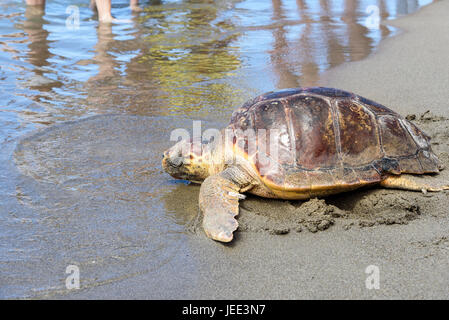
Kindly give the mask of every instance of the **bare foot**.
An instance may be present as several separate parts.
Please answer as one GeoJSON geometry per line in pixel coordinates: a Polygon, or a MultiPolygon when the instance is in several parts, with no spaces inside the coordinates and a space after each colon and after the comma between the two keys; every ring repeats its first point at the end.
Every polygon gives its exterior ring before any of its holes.
{"type": "Polygon", "coordinates": [[[111,16],[113,15],[107,15],[100,18],[99,16],[99,22],[104,23],[131,23],[132,21],[133,20],[125,19],[117,19],[113,17],[111,16]]]}
{"type": "Polygon", "coordinates": [[[115,18],[114,19],[110,13],[107,13],[101,16],[99,14],[98,18],[100,22],[105,23],[110,23],[114,22],[115,18]]]}

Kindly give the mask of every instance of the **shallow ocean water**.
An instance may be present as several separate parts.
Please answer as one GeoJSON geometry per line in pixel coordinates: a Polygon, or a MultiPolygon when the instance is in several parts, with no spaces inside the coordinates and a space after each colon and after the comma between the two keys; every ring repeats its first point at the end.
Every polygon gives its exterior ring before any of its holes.
{"type": "Polygon", "coordinates": [[[7,298],[46,296],[65,292],[65,266],[75,263],[82,271],[81,287],[87,288],[122,280],[140,274],[155,274],[166,266],[190,268],[191,281],[195,281],[194,260],[188,257],[188,237],[196,236],[189,232],[189,222],[196,218],[198,187],[171,179],[160,167],[161,152],[171,144],[170,133],[177,128],[192,128],[192,120],[203,120],[203,127],[221,127],[227,123],[232,110],[256,94],[276,89],[315,85],[323,72],[342,63],[362,59],[374,51],[382,39],[395,34],[398,30],[373,22],[373,12],[378,9],[381,19],[391,19],[413,12],[432,1],[261,1],[142,1],[143,13],[132,14],[127,7],[128,1],[113,1],[113,15],[124,22],[100,26],[87,1],[81,1],[70,8],[61,0],[48,0],[45,11],[25,7],[24,1],[5,0],[0,5],[0,205],[0,297],[7,298]],[[79,11],[79,26],[70,16],[79,11]]]}

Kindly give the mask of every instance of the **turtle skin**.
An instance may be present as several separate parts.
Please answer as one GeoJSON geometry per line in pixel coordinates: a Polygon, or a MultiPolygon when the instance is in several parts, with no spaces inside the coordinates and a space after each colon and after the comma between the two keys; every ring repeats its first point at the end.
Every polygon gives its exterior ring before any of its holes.
{"type": "MultiPolygon", "coordinates": [[[[309,193],[309,196],[322,196],[381,182],[386,177],[403,173],[420,174],[440,172],[441,166],[430,145],[430,137],[400,115],[384,106],[358,95],[338,89],[319,87],[288,89],[262,94],[247,102],[233,113],[228,128],[241,133],[234,142],[241,151],[253,165],[255,170],[266,185],[275,191],[272,197],[295,198],[295,193],[309,193]],[[265,170],[257,154],[258,148],[249,150],[246,136],[242,133],[249,129],[264,130],[276,129],[276,171],[265,170]]],[[[270,158],[270,149],[265,152],[270,158]]]]}

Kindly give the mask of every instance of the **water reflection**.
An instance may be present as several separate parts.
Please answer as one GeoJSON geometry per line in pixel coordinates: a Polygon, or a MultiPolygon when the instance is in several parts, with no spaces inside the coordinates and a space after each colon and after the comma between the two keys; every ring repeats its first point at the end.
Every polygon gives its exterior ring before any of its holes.
{"type": "Polygon", "coordinates": [[[170,11],[161,6],[154,6],[147,9],[141,21],[145,25],[151,21],[151,33],[143,35],[142,40],[146,45],[137,61],[141,68],[148,70],[148,78],[155,82],[160,89],[158,99],[166,102],[162,107],[169,108],[173,112],[192,113],[202,108],[216,104],[220,104],[220,95],[224,92],[231,93],[226,83],[221,82],[224,78],[232,76],[231,72],[237,69],[240,65],[239,57],[235,49],[230,47],[231,43],[237,38],[237,33],[230,33],[226,34],[227,30],[234,30],[235,28],[230,21],[218,19],[219,9],[213,4],[206,2],[191,2],[187,1],[182,5],[172,7],[170,11]]]}
{"type": "Polygon", "coordinates": [[[402,15],[407,14],[410,12],[416,11],[418,9],[419,5],[419,1],[417,0],[408,0],[406,1],[401,1],[396,3],[397,9],[397,13],[402,15]]]}
{"type": "MultiPolygon", "coordinates": [[[[365,26],[366,17],[362,16],[367,5],[355,0],[346,0],[341,2],[342,7],[332,6],[330,1],[321,0],[317,3],[300,0],[296,0],[296,9],[299,19],[298,23],[290,24],[285,9],[285,2],[280,0],[272,0],[273,21],[281,22],[273,31],[273,48],[270,52],[270,60],[277,78],[277,88],[281,88],[316,85],[322,72],[327,69],[338,65],[346,61],[356,61],[364,58],[374,49],[380,39],[390,35],[391,31],[389,27],[381,24],[378,29],[371,30],[365,26]]],[[[383,1],[373,2],[379,6],[379,12],[384,19],[390,16],[383,1]]]]}
{"type": "MultiPolygon", "coordinates": [[[[236,1],[230,0],[216,4],[206,0],[184,1],[149,1],[141,14],[133,13],[131,23],[119,24],[98,24],[87,5],[80,8],[80,31],[69,31],[64,27],[66,15],[64,3],[56,0],[47,4],[47,14],[34,7],[23,7],[23,17],[16,15],[13,20],[18,31],[24,30],[27,52],[25,57],[10,55],[3,49],[0,54],[7,64],[33,70],[33,76],[26,75],[22,85],[32,90],[26,95],[30,100],[38,101],[45,110],[58,110],[55,121],[72,119],[87,113],[122,112],[149,115],[181,114],[199,118],[228,117],[231,110],[256,93],[273,89],[317,84],[322,72],[343,62],[363,59],[377,46],[380,40],[394,32],[392,28],[382,25],[377,30],[366,27],[366,7],[377,4],[381,18],[386,19],[415,11],[422,3],[418,1],[402,0],[391,1],[345,0],[338,1],[272,0],[270,5],[253,0],[236,1]]],[[[14,49],[21,49],[15,40],[4,36],[6,44],[14,49]]],[[[116,10],[118,19],[127,19],[128,10],[116,10]]],[[[124,8],[128,1],[120,0],[115,6],[124,8]]],[[[4,11],[13,11],[11,6],[3,5],[4,11]]]]}
{"type": "MultiPolygon", "coordinates": [[[[49,32],[43,28],[43,27],[46,22],[43,17],[44,13],[44,8],[39,6],[27,6],[25,13],[25,19],[23,25],[23,29],[28,38],[28,52],[26,60],[34,66],[33,71],[38,79],[43,78],[44,70],[43,68],[49,65],[48,59],[52,56],[49,50],[49,42],[48,40],[49,32]]],[[[51,89],[44,85],[46,81],[41,84],[33,82],[29,83],[30,86],[36,85],[36,89],[44,91],[51,89]]]]}
{"type": "Polygon", "coordinates": [[[25,122],[32,122],[45,125],[52,124],[54,121],[47,110],[46,112],[39,107],[41,102],[51,98],[55,88],[63,87],[64,84],[53,77],[49,71],[51,64],[50,60],[54,56],[50,50],[51,40],[49,40],[50,33],[45,27],[50,23],[45,17],[45,13],[44,6],[35,5],[37,6],[27,6],[24,13],[24,19],[13,25],[21,32],[11,36],[12,43],[17,44],[26,43],[26,51],[21,48],[17,51],[18,67],[19,73],[10,75],[19,81],[21,89],[26,89],[22,92],[15,93],[24,96],[32,101],[22,112],[21,107],[17,110],[13,107],[13,111],[19,111],[25,122]],[[19,63],[23,60],[28,64],[19,63]],[[23,36],[27,41],[21,40],[23,36]],[[25,90],[30,88],[31,91],[25,90]]]}
{"type": "Polygon", "coordinates": [[[343,21],[347,21],[347,35],[348,43],[349,47],[354,48],[358,48],[358,50],[346,50],[349,52],[351,61],[354,61],[362,59],[367,56],[370,52],[373,45],[373,41],[368,35],[368,29],[364,25],[358,24],[355,19],[359,4],[357,0],[345,0],[345,9],[342,17],[343,21]]]}
{"type": "Polygon", "coordinates": [[[98,66],[98,73],[89,79],[89,81],[92,81],[105,79],[120,76],[118,70],[116,69],[119,65],[115,59],[114,55],[109,54],[109,50],[113,47],[114,41],[114,35],[112,31],[112,24],[100,24],[97,28],[97,36],[98,38],[97,43],[94,48],[96,54],[93,59],[98,66]]]}
{"type": "MultiPolygon", "coordinates": [[[[291,87],[295,87],[299,86],[299,81],[298,77],[294,73],[288,65],[288,62],[283,58],[287,56],[289,51],[288,44],[285,33],[286,33],[284,25],[274,29],[273,28],[273,33],[274,43],[273,50],[270,51],[270,60],[276,73],[277,73],[279,78],[277,86],[281,88],[291,87]]],[[[283,12],[282,4],[282,0],[272,0],[273,10],[273,21],[281,21],[285,16],[283,12]]]]}

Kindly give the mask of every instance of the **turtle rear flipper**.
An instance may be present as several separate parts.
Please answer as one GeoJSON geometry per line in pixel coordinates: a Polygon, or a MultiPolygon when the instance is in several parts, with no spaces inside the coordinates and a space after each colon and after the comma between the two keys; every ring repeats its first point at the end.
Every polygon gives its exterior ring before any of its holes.
{"type": "Polygon", "coordinates": [[[213,175],[205,179],[201,186],[199,200],[199,204],[203,214],[203,227],[207,236],[215,240],[223,242],[230,242],[233,238],[233,233],[238,227],[238,223],[235,217],[239,212],[239,199],[244,198],[239,192],[243,189],[247,190],[247,186],[251,184],[251,177],[238,167],[230,167],[225,170],[215,175],[213,175]]]}
{"type": "Polygon", "coordinates": [[[449,183],[431,183],[431,180],[428,182],[421,179],[419,181],[417,176],[403,174],[399,176],[390,176],[388,177],[380,183],[381,186],[386,188],[407,190],[412,191],[421,191],[425,192],[428,191],[433,192],[437,192],[445,190],[449,190],[449,183]]]}

